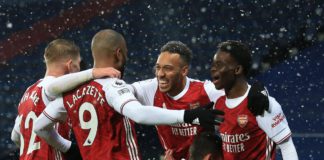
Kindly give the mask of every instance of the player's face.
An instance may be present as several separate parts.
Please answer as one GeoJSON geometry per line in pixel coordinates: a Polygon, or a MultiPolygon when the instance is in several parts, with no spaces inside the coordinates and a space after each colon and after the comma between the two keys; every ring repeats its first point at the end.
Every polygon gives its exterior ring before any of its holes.
{"type": "Polygon", "coordinates": [[[232,58],[230,54],[225,52],[217,52],[214,57],[213,60],[211,68],[211,74],[212,80],[214,84],[217,89],[230,89],[233,85],[235,81],[236,76],[235,71],[235,67],[236,69],[237,65],[236,61],[232,58]]]}
{"type": "Polygon", "coordinates": [[[69,73],[79,72],[80,70],[80,66],[81,58],[79,55],[76,59],[72,59],[72,62],[68,65],[70,65],[69,68],[69,73]]]}
{"type": "Polygon", "coordinates": [[[162,52],[159,56],[156,63],[155,70],[155,74],[157,78],[158,82],[158,86],[160,91],[166,93],[171,94],[169,95],[174,96],[181,92],[185,85],[185,79],[187,75],[188,71],[188,65],[183,65],[183,63],[181,59],[179,54],[172,54],[168,52],[162,52]]]}

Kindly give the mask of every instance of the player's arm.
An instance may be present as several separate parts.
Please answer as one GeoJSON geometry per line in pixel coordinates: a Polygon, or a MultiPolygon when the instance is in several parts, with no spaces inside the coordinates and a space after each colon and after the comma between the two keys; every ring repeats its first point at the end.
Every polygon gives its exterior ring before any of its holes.
{"type": "Polygon", "coordinates": [[[35,122],[35,125],[33,130],[37,135],[43,139],[50,145],[64,153],[68,151],[70,149],[71,145],[71,141],[65,139],[60,135],[58,133],[54,128],[55,123],[59,121],[65,121],[67,116],[66,110],[65,109],[63,105],[63,101],[62,98],[59,98],[54,101],[50,102],[46,108],[43,112],[37,119],[35,122]]]}
{"type": "Polygon", "coordinates": [[[281,151],[281,152],[283,159],[284,160],[298,160],[298,156],[295,146],[291,137],[289,138],[287,138],[289,139],[283,142],[278,145],[281,151]]]}
{"type": "Polygon", "coordinates": [[[145,105],[149,105],[153,104],[153,96],[154,96],[158,86],[156,78],[152,79],[149,79],[136,82],[132,83],[129,88],[130,88],[131,91],[140,103],[145,105]]]}
{"type": "Polygon", "coordinates": [[[204,83],[204,89],[208,96],[210,101],[212,102],[216,102],[220,97],[225,95],[225,94],[224,90],[220,90],[216,89],[215,85],[210,81],[208,80],[207,79],[204,83]]]}
{"type": "Polygon", "coordinates": [[[11,139],[19,148],[20,146],[20,128],[19,130],[20,119],[19,115],[18,115],[15,120],[15,123],[13,129],[11,133],[11,139]]]}
{"type": "Polygon", "coordinates": [[[279,146],[284,160],[298,160],[298,156],[294,145],[291,136],[291,131],[288,125],[288,123],[279,103],[273,98],[269,96],[269,110],[268,112],[264,112],[264,116],[258,116],[256,117],[259,127],[279,146]]]}
{"type": "Polygon", "coordinates": [[[49,97],[48,99],[54,99],[63,93],[73,89],[82,84],[90,80],[95,79],[106,77],[115,77],[119,78],[120,76],[120,71],[117,70],[111,67],[106,67],[108,68],[95,68],[75,73],[68,74],[57,78],[46,85],[45,86],[45,95],[49,97]]]}
{"type": "MultiPolygon", "coordinates": [[[[134,95],[131,92],[125,85],[125,82],[121,80],[112,80],[104,86],[105,94],[109,105],[113,107],[116,111],[122,114],[138,123],[145,124],[156,125],[163,124],[188,123],[195,123],[196,118],[200,125],[211,124],[213,125],[218,124],[216,120],[215,122],[216,115],[223,114],[219,112],[214,110],[209,110],[203,107],[198,107],[197,109],[189,110],[170,110],[152,106],[144,106],[138,102],[134,95]]],[[[211,107],[212,105],[208,106],[211,107]]]]}

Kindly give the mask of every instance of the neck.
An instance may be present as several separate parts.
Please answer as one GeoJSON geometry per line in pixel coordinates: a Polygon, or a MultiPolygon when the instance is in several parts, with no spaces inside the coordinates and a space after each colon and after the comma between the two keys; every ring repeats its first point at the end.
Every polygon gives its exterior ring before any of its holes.
{"type": "Polygon", "coordinates": [[[231,87],[231,88],[226,89],[225,87],[225,91],[226,97],[231,99],[236,98],[243,96],[246,92],[248,88],[248,84],[245,78],[241,77],[241,78],[236,79],[232,86],[231,87]]]}
{"type": "Polygon", "coordinates": [[[110,67],[114,67],[114,63],[112,59],[113,58],[103,59],[103,58],[99,60],[98,59],[94,60],[94,64],[93,68],[101,68],[110,67]]]}
{"type": "Polygon", "coordinates": [[[176,87],[174,87],[173,91],[169,92],[168,94],[173,97],[174,96],[178,95],[179,93],[183,91],[186,85],[187,79],[185,76],[182,80],[181,85],[176,85],[176,87]]]}
{"type": "Polygon", "coordinates": [[[64,68],[61,64],[61,66],[57,65],[47,65],[46,74],[45,72],[45,77],[47,76],[51,76],[58,77],[69,73],[68,72],[65,68],[64,70],[64,68]]]}
{"type": "Polygon", "coordinates": [[[57,77],[61,76],[65,74],[68,74],[69,72],[65,64],[61,63],[52,63],[50,64],[46,64],[46,70],[45,77],[48,76],[52,76],[57,77]]]}

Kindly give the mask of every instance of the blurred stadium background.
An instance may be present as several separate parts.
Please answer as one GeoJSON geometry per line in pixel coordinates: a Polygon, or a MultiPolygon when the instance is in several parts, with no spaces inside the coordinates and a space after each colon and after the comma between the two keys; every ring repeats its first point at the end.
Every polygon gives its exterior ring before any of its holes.
{"type": "MultiPolygon", "coordinates": [[[[187,44],[193,51],[195,59],[192,63],[190,77],[201,79],[209,79],[209,69],[212,57],[219,42],[231,39],[238,40],[248,43],[253,53],[253,67],[252,78],[262,80],[267,86],[271,95],[281,103],[293,133],[295,143],[300,159],[323,159],[324,135],[324,78],[323,74],[324,62],[324,2],[320,0],[316,1],[306,0],[288,0],[284,1],[272,0],[181,0],[177,1],[169,0],[74,0],[0,0],[0,97],[0,159],[17,159],[19,152],[10,139],[10,135],[17,112],[17,106],[23,93],[27,87],[43,76],[45,72],[45,66],[43,62],[43,51],[47,43],[56,38],[65,38],[74,40],[81,47],[81,54],[89,69],[92,63],[90,44],[92,36],[101,29],[110,28],[117,30],[124,35],[128,44],[129,58],[124,79],[129,83],[153,77],[152,68],[159,53],[159,48],[169,40],[179,40],[187,44]]],[[[143,159],[157,159],[162,152],[154,127],[137,125],[137,131],[143,159]]]]}

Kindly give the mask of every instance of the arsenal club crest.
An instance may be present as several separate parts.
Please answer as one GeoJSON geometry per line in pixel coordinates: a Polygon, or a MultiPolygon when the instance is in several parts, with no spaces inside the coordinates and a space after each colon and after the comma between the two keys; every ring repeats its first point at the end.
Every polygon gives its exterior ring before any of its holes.
{"type": "Polygon", "coordinates": [[[248,115],[242,114],[244,115],[238,115],[237,121],[239,126],[242,128],[243,128],[247,125],[248,121],[248,115]]]}

